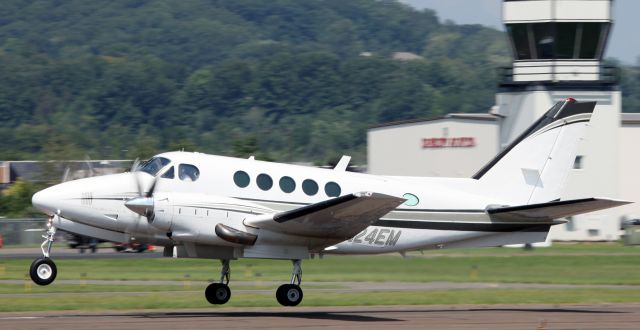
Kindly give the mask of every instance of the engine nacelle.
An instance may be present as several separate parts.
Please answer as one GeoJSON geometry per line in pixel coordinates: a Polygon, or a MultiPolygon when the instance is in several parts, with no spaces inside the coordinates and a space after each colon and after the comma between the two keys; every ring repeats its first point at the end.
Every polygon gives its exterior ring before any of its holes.
{"type": "Polygon", "coordinates": [[[154,201],[154,210],[153,215],[148,219],[150,225],[158,229],[166,232],[170,232],[172,228],[173,222],[173,205],[169,202],[169,198],[164,197],[162,198],[156,198],[154,201]]]}

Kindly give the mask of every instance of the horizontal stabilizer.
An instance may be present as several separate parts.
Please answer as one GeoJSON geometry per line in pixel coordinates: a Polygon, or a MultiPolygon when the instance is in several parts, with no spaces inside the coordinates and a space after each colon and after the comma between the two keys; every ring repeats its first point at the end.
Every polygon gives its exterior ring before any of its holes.
{"type": "Polygon", "coordinates": [[[605,209],[632,203],[627,201],[616,200],[601,198],[587,198],[561,201],[556,201],[544,203],[494,208],[489,208],[485,211],[490,215],[492,219],[507,221],[550,221],[557,219],[576,215],[605,209]]]}
{"type": "Polygon", "coordinates": [[[275,214],[267,218],[263,216],[245,220],[245,225],[298,236],[317,237],[333,239],[349,239],[378,219],[406,201],[405,199],[377,193],[361,192],[342,196],[291,210],[275,214]]]}

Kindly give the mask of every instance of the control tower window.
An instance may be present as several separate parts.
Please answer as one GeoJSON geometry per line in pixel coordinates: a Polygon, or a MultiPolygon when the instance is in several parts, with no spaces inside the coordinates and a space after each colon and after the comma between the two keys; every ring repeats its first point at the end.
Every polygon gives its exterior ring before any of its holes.
{"type": "Polygon", "coordinates": [[[554,51],[555,37],[553,29],[553,24],[549,23],[543,23],[541,24],[533,24],[534,36],[535,36],[536,54],[538,59],[549,59],[553,58],[554,51]]]}
{"type": "Polygon", "coordinates": [[[578,23],[564,23],[560,24],[557,24],[556,29],[556,58],[561,59],[569,59],[574,58],[576,46],[577,39],[576,36],[577,27],[578,23]]]}
{"type": "Polygon", "coordinates": [[[600,23],[582,23],[582,29],[581,44],[580,49],[579,58],[584,59],[588,59],[600,57],[601,50],[598,49],[600,45],[601,33],[601,27],[604,26],[600,23]]]}
{"type": "Polygon", "coordinates": [[[515,56],[517,60],[531,59],[532,58],[530,46],[529,41],[528,28],[529,24],[510,24],[506,27],[511,38],[512,44],[515,52],[515,56]]]}
{"type": "Polygon", "coordinates": [[[523,60],[538,59],[542,60],[559,59],[601,59],[602,52],[608,33],[610,23],[602,22],[559,22],[557,23],[530,23],[508,24],[507,29],[514,52],[515,60],[523,60]]]}

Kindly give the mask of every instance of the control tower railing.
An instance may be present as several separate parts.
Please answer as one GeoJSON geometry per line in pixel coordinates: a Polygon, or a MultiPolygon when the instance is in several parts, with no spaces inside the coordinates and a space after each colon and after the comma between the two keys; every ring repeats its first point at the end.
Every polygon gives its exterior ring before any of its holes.
{"type": "Polygon", "coordinates": [[[560,83],[583,84],[614,85],[618,84],[620,80],[620,71],[617,66],[609,65],[604,65],[597,61],[591,61],[579,63],[573,62],[539,61],[541,62],[514,62],[513,66],[498,68],[498,83],[500,86],[519,85],[523,85],[535,83],[560,83]]]}

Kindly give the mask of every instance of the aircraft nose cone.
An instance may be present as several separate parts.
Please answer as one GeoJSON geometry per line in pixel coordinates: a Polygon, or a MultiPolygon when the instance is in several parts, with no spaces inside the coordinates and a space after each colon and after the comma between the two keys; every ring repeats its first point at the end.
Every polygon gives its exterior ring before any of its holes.
{"type": "Polygon", "coordinates": [[[47,214],[52,215],[56,213],[57,209],[55,205],[55,196],[52,192],[52,188],[48,188],[35,193],[32,197],[32,205],[37,209],[47,214]]]}

